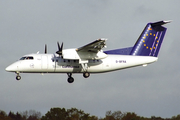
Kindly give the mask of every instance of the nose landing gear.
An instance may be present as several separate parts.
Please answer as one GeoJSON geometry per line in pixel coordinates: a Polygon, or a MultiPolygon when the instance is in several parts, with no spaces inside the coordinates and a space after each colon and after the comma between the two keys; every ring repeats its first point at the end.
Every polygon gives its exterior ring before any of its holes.
{"type": "Polygon", "coordinates": [[[21,78],[21,76],[16,76],[16,80],[20,80],[21,78]]]}
{"type": "Polygon", "coordinates": [[[16,72],[17,76],[16,75],[16,80],[20,80],[21,78],[21,77],[18,72],[16,72]]]}

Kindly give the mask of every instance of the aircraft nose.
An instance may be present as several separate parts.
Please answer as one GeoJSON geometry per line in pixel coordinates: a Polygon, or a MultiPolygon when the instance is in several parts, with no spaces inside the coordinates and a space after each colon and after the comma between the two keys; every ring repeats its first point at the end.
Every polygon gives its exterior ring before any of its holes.
{"type": "Polygon", "coordinates": [[[11,65],[8,66],[8,68],[7,66],[5,70],[9,72],[17,71],[18,66],[16,66],[13,64],[11,65]]]}
{"type": "Polygon", "coordinates": [[[12,71],[12,66],[8,66],[8,68],[7,66],[5,70],[9,72],[12,71]]]}

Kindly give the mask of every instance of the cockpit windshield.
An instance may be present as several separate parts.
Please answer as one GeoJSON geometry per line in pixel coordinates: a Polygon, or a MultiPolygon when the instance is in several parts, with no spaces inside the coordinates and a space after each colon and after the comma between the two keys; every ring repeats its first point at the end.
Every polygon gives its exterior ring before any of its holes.
{"type": "Polygon", "coordinates": [[[22,60],[23,60],[27,57],[23,57],[21,58],[19,59],[22,60]]]}
{"type": "Polygon", "coordinates": [[[31,60],[35,59],[31,56],[27,56],[20,58],[20,60],[31,60]]]}

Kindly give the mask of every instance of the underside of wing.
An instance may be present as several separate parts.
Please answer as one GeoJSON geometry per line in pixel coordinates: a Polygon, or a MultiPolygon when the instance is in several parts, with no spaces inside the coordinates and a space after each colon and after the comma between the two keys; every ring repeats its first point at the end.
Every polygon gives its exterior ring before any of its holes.
{"type": "Polygon", "coordinates": [[[104,46],[105,48],[106,43],[105,45],[105,41],[108,39],[97,39],[99,40],[95,40],[95,41],[84,46],[77,49],[75,50],[78,52],[92,52],[96,53],[100,51],[104,46]]]}

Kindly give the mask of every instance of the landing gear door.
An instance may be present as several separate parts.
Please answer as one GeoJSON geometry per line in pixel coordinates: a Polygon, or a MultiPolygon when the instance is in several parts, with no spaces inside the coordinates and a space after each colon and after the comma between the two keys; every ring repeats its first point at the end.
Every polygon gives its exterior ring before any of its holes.
{"type": "Polygon", "coordinates": [[[47,56],[43,56],[42,54],[41,59],[41,68],[43,69],[47,69],[48,67],[48,57],[47,56]]]}

